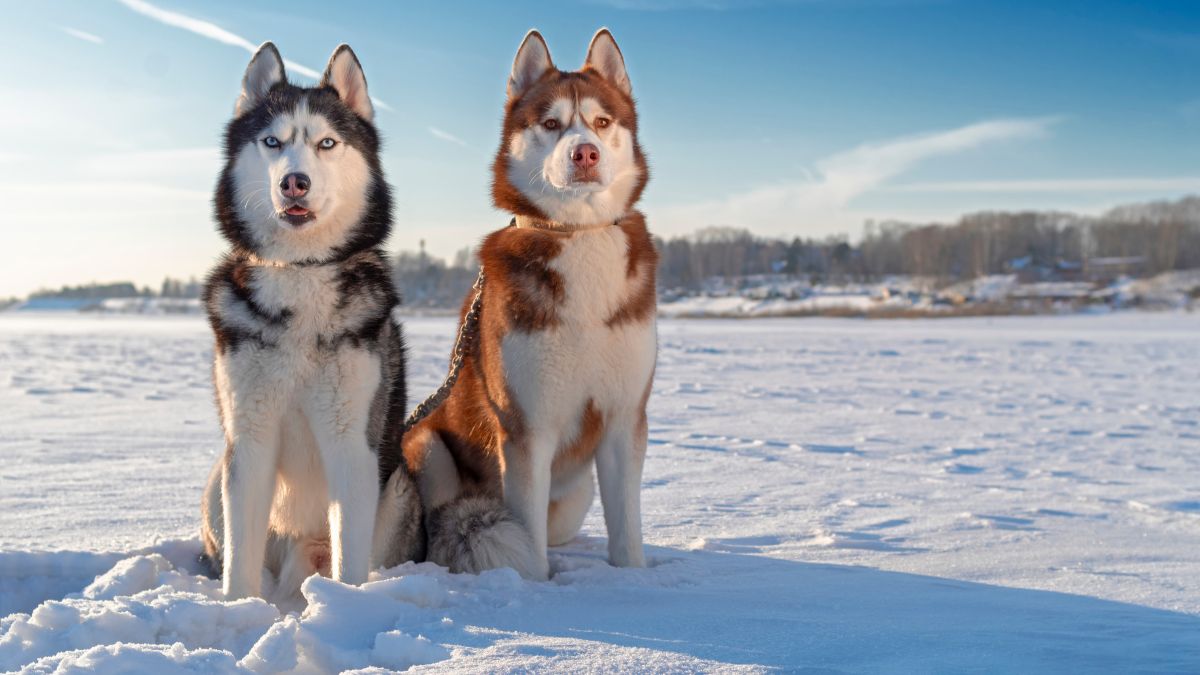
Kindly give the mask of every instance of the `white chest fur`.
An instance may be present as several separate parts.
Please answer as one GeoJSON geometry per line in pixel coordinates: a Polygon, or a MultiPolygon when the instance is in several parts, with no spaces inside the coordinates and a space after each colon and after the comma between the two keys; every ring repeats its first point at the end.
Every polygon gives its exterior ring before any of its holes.
{"type": "Polygon", "coordinates": [[[306,344],[323,335],[329,335],[337,332],[345,321],[339,311],[340,297],[337,280],[338,269],[333,266],[311,266],[305,267],[283,266],[262,266],[255,270],[252,285],[255,298],[263,308],[276,313],[288,312],[289,316],[285,333],[285,341],[306,344]]]}
{"type": "Polygon", "coordinates": [[[240,297],[230,285],[220,289],[220,320],[223,325],[249,337],[239,344],[246,345],[229,351],[217,350],[215,372],[218,397],[225,419],[233,419],[237,400],[271,401],[269,408],[294,406],[292,398],[302,387],[311,386],[323,367],[335,361],[333,353],[322,349],[322,345],[335,345],[337,337],[353,322],[357,302],[347,302],[339,290],[339,270],[334,266],[287,266],[257,265],[249,268],[246,283],[249,298],[240,297]]]}
{"type": "Polygon", "coordinates": [[[557,323],[541,331],[509,333],[501,342],[506,379],[531,429],[549,431],[551,436],[571,432],[578,422],[580,410],[590,402],[607,416],[622,416],[637,409],[655,364],[656,338],[654,318],[608,325],[609,319],[644,285],[646,270],[638,269],[634,275],[628,275],[628,242],[625,234],[618,226],[580,232],[565,241],[563,248],[549,266],[563,278],[565,294],[556,309],[557,323]]]}
{"type": "Polygon", "coordinates": [[[629,277],[627,273],[627,253],[629,244],[624,231],[617,227],[607,227],[598,229],[581,231],[568,239],[559,255],[550,262],[550,268],[559,273],[565,283],[566,296],[557,314],[564,323],[603,324],[629,297],[641,281],[639,276],[629,277]]]}

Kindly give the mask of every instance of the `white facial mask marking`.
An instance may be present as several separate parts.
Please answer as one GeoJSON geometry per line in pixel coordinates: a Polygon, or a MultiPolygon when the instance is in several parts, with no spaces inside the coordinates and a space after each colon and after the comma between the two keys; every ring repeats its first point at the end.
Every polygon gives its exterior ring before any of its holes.
{"type": "Polygon", "coordinates": [[[542,119],[555,118],[561,130],[548,130],[539,124],[514,134],[509,140],[508,178],[522,193],[556,222],[571,225],[590,225],[613,221],[625,214],[626,204],[641,175],[633,154],[633,139],[630,131],[613,122],[607,129],[597,130],[592,127],[597,116],[611,117],[595,99],[585,96],[577,106],[569,99],[557,99],[542,119]],[[574,164],[571,158],[576,146],[589,142],[599,149],[600,158],[596,166],[597,182],[574,183],[574,164]]]}
{"type": "Polygon", "coordinates": [[[362,154],[338,138],[329,122],[321,115],[312,113],[302,101],[293,113],[282,115],[238,152],[233,168],[235,208],[263,257],[286,262],[327,257],[346,240],[348,232],[361,218],[366,206],[366,193],[370,179],[370,170],[362,154]],[[292,201],[281,193],[280,183],[289,173],[303,173],[309,177],[310,185],[301,201],[316,218],[297,227],[280,218],[279,214],[292,201]],[[340,141],[333,148],[317,150],[317,145],[324,137],[340,141]],[[282,147],[269,148],[261,140],[267,136],[276,136],[282,147]]]}

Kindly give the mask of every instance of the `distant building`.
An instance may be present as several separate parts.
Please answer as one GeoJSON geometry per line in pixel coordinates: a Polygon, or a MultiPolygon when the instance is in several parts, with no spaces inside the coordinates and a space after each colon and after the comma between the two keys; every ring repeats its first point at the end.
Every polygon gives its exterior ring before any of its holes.
{"type": "Polygon", "coordinates": [[[1083,278],[1091,281],[1108,283],[1121,277],[1141,277],[1146,273],[1146,258],[1142,256],[1125,256],[1123,257],[1107,257],[1085,258],[1082,264],[1082,272],[1083,278]]]}

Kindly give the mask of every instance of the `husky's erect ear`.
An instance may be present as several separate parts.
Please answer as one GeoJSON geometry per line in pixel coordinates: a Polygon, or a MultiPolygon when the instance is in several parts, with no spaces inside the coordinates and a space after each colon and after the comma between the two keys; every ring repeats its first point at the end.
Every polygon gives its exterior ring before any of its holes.
{"type": "Polygon", "coordinates": [[[583,69],[593,69],[620,89],[627,94],[632,95],[630,83],[622,54],[611,33],[607,28],[601,28],[595,35],[590,44],[583,69]]]}
{"type": "Polygon", "coordinates": [[[242,90],[235,107],[235,114],[239,115],[251,109],[261,101],[275,84],[286,80],[283,60],[274,44],[269,41],[262,44],[251,59],[243,79],[242,90]]]}
{"type": "Polygon", "coordinates": [[[530,30],[525,37],[515,57],[507,88],[509,100],[517,98],[527,91],[541,76],[554,67],[548,48],[543,38],[537,30],[530,30]]]}
{"type": "Polygon", "coordinates": [[[343,103],[365,120],[373,120],[373,107],[368,93],[366,79],[357,57],[347,44],[341,44],[334,51],[328,63],[320,84],[322,86],[329,86],[335,89],[343,103]]]}

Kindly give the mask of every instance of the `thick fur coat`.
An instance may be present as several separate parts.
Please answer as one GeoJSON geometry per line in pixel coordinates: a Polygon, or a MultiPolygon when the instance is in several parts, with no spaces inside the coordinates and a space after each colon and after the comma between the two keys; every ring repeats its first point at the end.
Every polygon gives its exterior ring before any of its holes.
{"type": "MultiPolygon", "coordinates": [[[[202,532],[206,553],[220,569],[227,597],[263,595],[263,569],[271,573],[274,600],[296,599],[301,580],[318,571],[349,583],[365,582],[372,564],[394,564],[422,554],[423,539],[415,500],[394,500],[377,514],[381,484],[402,464],[399,448],[405,404],[404,340],[392,313],[399,301],[381,245],[389,235],[391,199],[379,162],[379,143],[363,72],[353,52],[344,44],[334,52],[321,83],[309,89],[288,84],[279,52],[267,42],[248,65],[235,115],[225,131],[225,165],[216,190],[215,215],[230,248],[209,276],[203,297],[215,339],[213,378],[227,448],[211,473],[205,497],[202,532]],[[372,547],[376,515],[406,536],[372,547]]],[[[391,483],[392,490],[412,490],[400,479],[391,483]]]]}
{"type": "Polygon", "coordinates": [[[646,160],[637,141],[637,114],[622,54],[607,29],[594,37],[582,70],[566,73],[555,68],[542,36],[531,31],[518,51],[509,82],[501,142],[494,164],[493,202],[514,216],[511,226],[488,235],[478,252],[486,277],[479,323],[479,335],[447,400],[403,439],[403,452],[428,516],[430,559],[462,572],[509,564],[529,578],[544,579],[549,573],[546,546],[567,542],[576,534],[592,502],[598,476],[613,565],[644,566],[640,511],[640,484],[647,439],[646,407],[656,361],[655,278],[657,255],[642,215],[633,208],[648,180],[646,160]],[[486,529],[512,515],[504,537],[486,529]]]}

